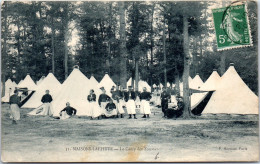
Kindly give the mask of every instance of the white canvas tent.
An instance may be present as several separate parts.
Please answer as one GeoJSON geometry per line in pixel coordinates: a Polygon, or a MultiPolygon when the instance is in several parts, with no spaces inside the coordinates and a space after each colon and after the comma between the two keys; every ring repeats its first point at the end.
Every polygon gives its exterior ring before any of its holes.
{"type": "Polygon", "coordinates": [[[19,83],[17,87],[20,88],[28,88],[28,90],[35,90],[37,86],[36,85],[32,79],[31,78],[29,74],[27,74],[27,75],[23,81],[19,83]]]}
{"type": "Polygon", "coordinates": [[[98,86],[98,88],[104,87],[106,91],[106,94],[109,96],[111,96],[111,91],[110,93],[112,86],[116,86],[116,85],[113,81],[108,74],[105,74],[105,75],[101,81],[100,82],[98,86]]]}
{"type": "Polygon", "coordinates": [[[45,76],[42,76],[36,83],[37,86],[41,84],[41,83],[45,78],[45,76]]]}
{"type": "Polygon", "coordinates": [[[92,75],[90,79],[90,80],[93,84],[98,85],[99,83],[93,75],[92,75]]]}
{"type": "Polygon", "coordinates": [[[213,94],[207,105],[204,110],[203,113],[219,113],[240,114],[258,114],[258,97],[251,91],[238,74],[235,69],[232,65],[229,68],[221,78],[221,81],[216,90],[213,94]]]}
{"type": "Polygon", "coordinates": [[[146,87],[148,92],[151,92],[151,88],[147,82],[142,80],[141,79],[138,83],[139,87],[138,88],[139,92],[142,92],[144,87],[146,87]]]}
{"type": "Polygon", "coordinates": [[[88,96],[90,88],[89,87],[89,81],[87,77],[77,68],[74,68],[73,70],[68,77],[63,83],[59,92],[54,98],[53,104],[52,102],[54,112],[54,116],[59,116],[60,111],[64,108],[66,107],[66,103],[69,102],[71,106],[77,110],[77,115],[84,115],[88,116],[89,115],[88,106],[87,96],[88,96]]]}
{"type": "Polygon", "coordinates": [[[199,75],[198,73],[192,80],[190,83],[190,84],[189,88],[194,89],[200,89],[200,87],[204,84],[199,75]]]}
{"type": "MultiPolygon", "coordinates": [[[[179,83],[180,91],[180,96],[183,96],[183,82],[181,82],[179,83]]],[[[189,88],[192,83],[193,79],[189,76],[189,88]]]]}
{"type": "Polygon", "coordinates": [[[95,76],[91,76],[91,78],[89,80],[89,88],[94,90],[94,91],[96,95],[97,100],[98,102],[98,99],[99,95],[103,92],[99,89],[98,85],[99,85],[98,81],[93,77],[95,76]]]}
{"type": "Polygon", "coordinates": [[[42,104],[41,99],[43,95],[44,95],[46,90],[49,90],[52,97],[55,97],[59,91],[61,87],[61,85],[60,83],[52,73],[49,73],[47,77],[42,81],[40,85],[38,85],[35,92],[32,96],[22,107],[23,108],[36,108],[40,106],[42,104]]]}
{"type": "Polygon", "coordinates": [[[16,85],[18,86],[22,84],[23,80],[19,80],[21,81],[16,85]]]}
{"type": "Polygon", "coordinates": [[[212,90],[216,90],[217,86],[219,85],[221,81],[221,78],[215,69],[210,76],[206,81],[200,88],[200,90],[210,91],[212,90]]]}
{"type": "Polygon", "coordinates": [[[4,102],[9,102],[10,96],[14,94],[13,93],[15,89],[16,85],[17,86],[15,82],[11,82],[13,81],[10,79],[8,79],[5,83],[5,96],[1,98],[1,101],[4,102]]]}
{"type": "MultiPolygon", "coordinates": [[[[151,92],[151,88],[149,84],[145,81],[141,80],[139,80],[138,85],[138,91],[141,92],[142,92],[144,87],[146,87],[148,92],[151,92]]],[[[132,78],[130,78],[127,83],[127,86],[131,86],[132,80],[132,78]]],[[[134,83],[135,85],[135,80],[134,83]]],[[[133,87],[134,89],[134,86],[133,87]]]]}
{"type": "MultiPolygon", "coordinates": [[[[203,83],[199,89],[199,90],[206,91],[211,91],[216,90],[217,86],[220,82],[221,79],[218,73],[216,72],[218,71],[213,71],[209,78],[208,78],[204,84],[201,79],[201,82],[199,77],[197,80],[198,81],[197,84],[198,84],[202,82],[203,83]]],[[[204,92],[202,93],[193,93],[191,96],[191,109],[193,109],[207,96],[208,92],[204,92]]],[[[197,76],[195,76],[194,81],[196,77],[197,76]]]]}

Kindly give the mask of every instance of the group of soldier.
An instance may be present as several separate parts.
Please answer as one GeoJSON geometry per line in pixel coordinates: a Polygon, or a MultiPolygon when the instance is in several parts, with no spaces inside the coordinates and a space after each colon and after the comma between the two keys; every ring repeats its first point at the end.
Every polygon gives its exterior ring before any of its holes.
{"type": "MultiPolygon", "coordinates": [[[[150,92],[148,92],[146,87],[144,87],[142,92],[134,91],[132,87],[128,87],[128,90],[122,89],[124,88],[119,89],[119,86],[113,86],[110,91],[112,97],[108,96],[104,87],[101,87],[102,94],[99,95],[98,100],[93,88],[87,97],[87,100],[89,105],[88,109],[91,119],[112,118],[123,118],[126,113],[129,115],[129,119],[133,118],[137,120],[136,113],[136,109],[140,108],[140,113],[143,114],[142,118],[150,118],[151,111],[150,100],[152,97],[150,92]]],[[[53,110],[51,104],[52,100],[52,96],[50,94],[48,89],[43,96],[41,100],[43,104],[38,108],[36,108],[36,114],[42,115],[46,115],[53,116],[53,110]]],[[[9,102],[10,104],[11,118],[13,119],[13,123],[16,124],[16,121],[20,119],[20,113],[19,108],[20,98],[16,89],[11,97],[9,102]]],[[[171,99],[171,95],[164,86],[161,93],[157,96],[160,96],[161,104],[160,104],[163,113],[163,117],[169,117],[170,112],[173,112],[168,110],[168,103],[171,99]]],[[[69,118],[77,113],[77,109],[70,106],[70,102],[67,102],[65,108],[60,111],[60,117],[53,117],[60,119],[65,119],[69,118]]],[[[179,103],[182,101],[178,101],[178,106],[182,106],[184,105],[179,103]]]]}

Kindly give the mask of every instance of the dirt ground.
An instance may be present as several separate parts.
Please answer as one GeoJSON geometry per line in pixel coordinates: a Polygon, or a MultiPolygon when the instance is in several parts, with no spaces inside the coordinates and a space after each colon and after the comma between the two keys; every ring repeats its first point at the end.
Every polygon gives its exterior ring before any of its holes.
{"type": "Polygon", "coordinates": [[[159,108],[152,108],[153,113],[149,119],[142,119],[141,115],[137,115],[138,119],[119,118],[115,119],[91,120],[86,117],[75,117],[65,120],[58,120],[45,116],[26,116],[30,109],[21,109],[21,119],[16,126],[11,123],[8,112],[9,106],[6,104],[2,104],[1,118],[2,150],[2,161],[39,162],[53,161],[57,162],[112,161],[117,161],[121,162],[128,161],[149,161],[153,162],[168,161],[180,162],[187,161],[199,162],[206,161],[259,161],[259,140],[258,115],[230,115],[226,114],[218,115],[203,115],[195,119],[189,120],[183,120],[179,119],[175,120],[162,118],[162,114],[159,108]]]}

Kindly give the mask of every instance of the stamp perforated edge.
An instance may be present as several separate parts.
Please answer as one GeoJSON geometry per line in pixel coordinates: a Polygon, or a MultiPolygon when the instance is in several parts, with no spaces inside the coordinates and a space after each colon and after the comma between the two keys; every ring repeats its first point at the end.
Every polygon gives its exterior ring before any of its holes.
{"type": "MultiPolygon", "coordinates": [[[[217,43],[216,42],[217,46],[217,51],[221,51],[235,49],[240,48],[249,47],[253,46],[253,42],[251,33],[251,29],[249,20],[247,6],[247,2],[244,3],[245,5],[246,18],[248,27],[250,42],[250,44],[244,45],[228,46],[230,47],[219,48],[217,43]]],[[[217,39],[216,30],[213,14],[213,10],[212,12],[213,23],[214,27],[215,31],[214,31],[216,39],[215,41],[217,42],[217,39]]],[[[227,8],[228,6],[226,7],[221,7],[223,8],[227,8]]]]}

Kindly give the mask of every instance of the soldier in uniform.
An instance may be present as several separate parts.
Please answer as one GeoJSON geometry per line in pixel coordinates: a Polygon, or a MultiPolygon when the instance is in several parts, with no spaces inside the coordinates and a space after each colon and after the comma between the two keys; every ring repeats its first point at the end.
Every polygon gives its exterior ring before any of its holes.
{"type": "Polygon", "coordinates": [[[171,95],[166,91],[166,87],[163,87],[163,92],[161,94],[161,103],[162,111],[164,115],[163,117],[166,117],[166,113],[165,112],[168,108],[168,102],[171,98],[171,95]]]}
{"type": "Polygon", "coordinates": [[[43,104],[37,108],[35,109],[35,113],[38,115],[47,115],[52,116],[53,114],[53,110],[51,102],[53,101],[52,97],[49,93],[49,90],[46,90],[45,93],[42,98],[41,101],[43,104]]]}
{"type": "Polygon", "coordinates": [[[123,117],[124,112],[123,107],[124,104],[123,99],[123,95],[122,91],[119,90],[119,86],[117,85],[116,89],[117,90],[112,93],[112,97],[113,101],[116,106],[117,112],[117,118],[120,116],[118,116],[120,113],[122,119],[123,117]]]}
{"type": "Polygon", "coordinates": [[[61,115],[60,119],[66,119],[71,117],[72,116],[76,115],[77,111],[75,108],[71,107],[69,101],[68,103],[67,101],[66,106],[63,110],[60,111],[60,117],[61,115]]]}
{"type": "Polygon", "coordinates": [[[106,109],[105,108],[108,102],[111,98],[106,94],[106,89],[105,91],[104,87],[99,88],[102,90],[102,94],[100,94],[98,101],[99,106],[101,107],[101,111],[103,112],[100,112],[104,115],[106,113],[106,109]]]}
{"type": "Polygon", "coordinates": [[[90,111],[91,119],[98,118],[99,120],[99,116],[103,115],[102,114],[102,113],[101,109],[96,101],[96,93],[95,95],[93,88],[92,90],[91,88],[90,93],[87,98],[87,99],[89,103],[89,107],[90,111]]]}
{"type": "Polygon", "coordinates": [[[20,104],[20,97],[18,95],[18,91],[16,90],[14,90],[14,94],[11,96],[9,101],[10,105],[10,111],[11,109],[10,114],[11,114],[10,118],[12,119],[12,124],[17,124],[17,121],[20,120],[20,109],[18,105],[20,104]]]}
{"type": "Polygon", "coordinates": [[[173,109],[166,109],[165,113],[166,113],[167,118],[177,118],[181,116],[183,114],[184,106],[183,98],[180,96],[178,96],[177,99],[178,103],[177,101],[177,105],[175,110],[173,109]]]}
{"type": "Polygon", "coordinates": [[[129,89],[128,93],[127,91],[129,99],[128,100],[126,103],[127,112],[129,115],[129,119],[133,118],[132,117],[133,114],[135,120],[136,118],[137,120],[136,115],[136,106],[135,102],[136,98],[136,92],[134,92],[132,87],[130,86],[128,87],[129,89]]]}
{"type": "Polygon", "coordinates": [[[149,91],[148,93],[146,87],[144,87],[143,90],[144,91],[140,94],[141,106],[140,112],[144,114],[145,115],[141,118],[149,118],[149,116],[151,113],[150,104],[149,102],[151,98],[151,94],[149,91]]]}

